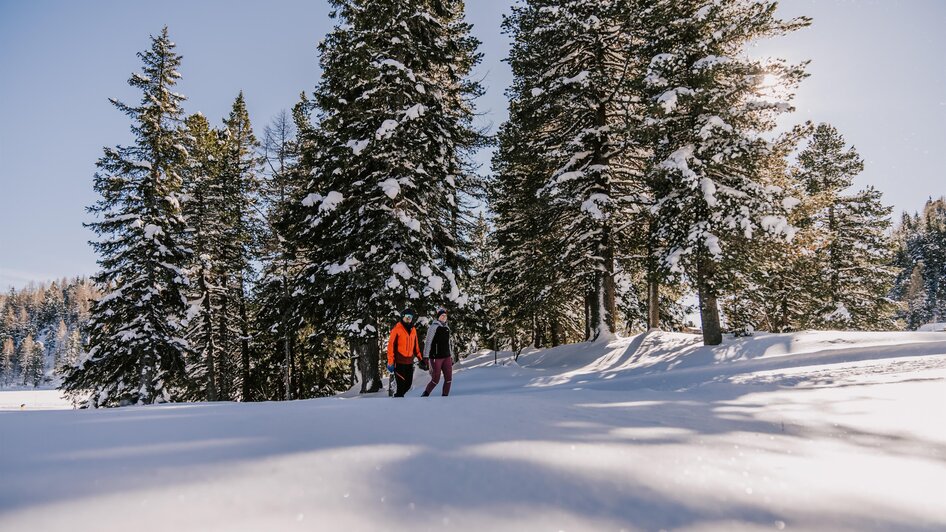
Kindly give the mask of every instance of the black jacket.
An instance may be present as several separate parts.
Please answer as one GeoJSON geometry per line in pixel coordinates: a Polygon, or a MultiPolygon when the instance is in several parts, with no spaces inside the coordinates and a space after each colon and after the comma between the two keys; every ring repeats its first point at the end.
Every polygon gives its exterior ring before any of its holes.
{"type": "Polygon", "coordinates": [[[428,328],[425,341],[424,357],[432,359],[447,358],[452,356],[450,337],[451,332],[448,326],[436,319],[428,328]]]}

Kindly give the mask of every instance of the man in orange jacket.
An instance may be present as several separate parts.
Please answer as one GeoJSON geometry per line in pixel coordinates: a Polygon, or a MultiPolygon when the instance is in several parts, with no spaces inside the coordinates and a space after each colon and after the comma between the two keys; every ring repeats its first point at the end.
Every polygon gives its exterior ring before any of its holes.
{"type": "Polygon", "coordinates": [[[419,348],[416,330],[413,323],[414,311],[408,308],[401,313],[401,319],[393,328],[390,334],[387,351],[387,370],[396,377],[397,389],[394,397],[403,397],[412,385],[414,369],[413,362],[414,355],[418,358],[423,369],[426,364],[419,348]]]}

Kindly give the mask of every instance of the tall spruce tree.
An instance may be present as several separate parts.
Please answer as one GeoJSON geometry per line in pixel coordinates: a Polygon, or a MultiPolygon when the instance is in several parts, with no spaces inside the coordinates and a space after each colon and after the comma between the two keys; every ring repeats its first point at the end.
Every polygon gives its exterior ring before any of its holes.
{"type": "Polygon", "coordinates": [[[222,245],[222,270],[221,285],[226,294],[220,314],[222,327],[231,328],[228,337],[233,344],[233,349],[228,351],[234,354],[232,363],[233,371],[229,378],[229,398],[246,400],[250,399],[251,325],[248,297],[253,275],[251,263],[256,257],[255,248],[261,233],[258,211],[259,177],[260,159],[257,151],[259,144],[253,132],[242,90],[235,99],[228,117],[224,121],[224,138],[220,171],[223,206],[221,212],[225,226],[222,245]]]}
{"type": "Polygon", "coordinates": [[[627,248],[628,213],[639,210],[642,161],[640,147],[627,132],[637,103],[629,92],[629,82],[642,68],[641,57],[634,53],[633,42],[638,2],[586,0],[551,1],[533,0],[515,8],[503,24],[514,39],[509,59],[514,75],[514,84],[510,91],[510,121],[499,141],[506,144],[495,167],[501,179],[516,179],[517,167],[536,184],[537,201],[542,204],[540,217],[548,224],[555,252],[550,257],[556,277],[568,283],[581,285],[589,318],[588,330],[594,337],[612,335],[617,328],[617,275],[620,250],[627,248]],[[538,165],[529,160],[538,158],[538,165]]]}
{"type": "Polygon", "coordinates": [[[190,236],[190,247],[193,252],[190,319],[188,325],[188,335],[193,357],[188,366],[188,376],[196,397],[210,401],[218,400],[220,359],[225,353],[218,324],[222,298],[226,297],[221,281],[224,272],[223,249],[227,236],[226,218],[222,215],[226,207],[222,172],[223,142],[220,132],[211,127],[209,121],[200,113],[188,117],[185,122],[187,132],[185,145],[188,152],[188,163],[183,175],[187,199],[183,205],[190,236]]]}
{"type": "Polygon", "coordinates": [[[892,243],[887,236],[891,208],[881,204],[881,193],[870,187],[852,194],[844,192],[853,185],[854,179],[863,169],[863,162],[853,147],[848,148],[839,132],[829,124],[819,124],[815,130],[808,145],[798,156],[799,178],[806,189],[811,206],[809,217],[800,225],[813,235],[809,240],[812,265],[818,273],[808,284],[817,295],[813,299],[814,305],[803,321],[805,327],[848,329],[888,329],[893,327],[893,304],[888,297],[896,273],[889,267],[893,257],[892,243]]]}
{"type": "Polygon", "coordinates": [[[190,261],[190,250],[183,244],[185,225],[180,206],[181,172],[187,155],[179,125],[182,116],[181,103],[185,97],[172,91],[181,76],[177,70],[181,62],[165,27],[157,37],[152,36],[150,49],[138,54],[143,64],[142,72],[133,74],[127,83],[142,92],[141,102],[133,107],[112,99],[114,106],[131,118],[135,144],[105,149],[95,176],[95,188],[102,198],[88,210],[98,218],[88,225],[102,238],[92,245],[100,257],[101,270],[94,279],[106,294],[92,308],[88,351],[63,381],[62,389],[85,405],[94,407],[174,401],[184,398],[186,381],[185,362],[190,350],[184,335],[188,280],[185,268],[190,261]]]}
{"type": "Polygon", "coordinates": [[[790,110],[791,90],[804,76],[803,65],[790,65],[781,60],[752,60],[743,52],[755,40],[790,33],[810,23],[807,17],[784,21],[775,16],[776,2],[682,0],[657,2],[647,11],[644,49],[650,57],[644,84],[650,106],[650,125],[657,130],[655,166],[650,182],[656,199],[657,255],[670,270],[686,275],[698,291],[704,343],[713,346],[722,342],[718,298],[731,282],[729,273],[740,268],[739,248],[746,240],[766,235],[785,237],[792,235],[781,202],[784,191],[769,181],[764,171],[775,154],[772,143],[763,136],[775,127],[775,117],[790,110]],[[777,80],[782,93],[766,89],[766,80],[777,80]]]}
{"type": "Polygon", "coordinates": [[[309,338],[325,348],[334,336],[342,333],[361,358],[362,392],[380,390],[379,347],[399,310],[410,304],[420,316],[440,302],[462,307],[468,302],[460,284],[466,264],[458,241],[468,221],[463,214],[468,195],[476,194],[479,182],[467,163],[467,154],[481,143],[481,136],[472,126],[473,111],[471,100],[482,92],[480,86],[466,77],[480,58],[468,24],[464,23],[462,0],[382,0],[371,2],[332,0],[333,14],[340,22],[320,46],[323,78],[314,95],[318,113],[319,140],[314,148],[314,177],[301,204],[296,206],[296,239],[307,264],[296,290],[316,332],[309,338]]]}

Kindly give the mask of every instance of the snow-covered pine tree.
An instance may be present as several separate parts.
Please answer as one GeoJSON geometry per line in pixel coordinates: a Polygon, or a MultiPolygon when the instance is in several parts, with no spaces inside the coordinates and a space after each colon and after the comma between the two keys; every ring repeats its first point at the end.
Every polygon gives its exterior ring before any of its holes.
{"type": "Polygon", "coordinates": [[[64,360],[67,358],[69,332],[64,319],[60,318],[51,341],[50,349],[52,352],[52,368],[58,373],[63,367],[64,360]]]}
{"type": "Polygon", "coordinates": [[[14,377],[16,365],[16,354],[13,337],[7,337],[2,340],[2,347],[0,347],[0,385],[8,385],[14,381],[14,377]]]}
{"type": "Polygon", "coordinates": [[[811,252],[811,243],[815,236],[809,228],[810,216],[816,206],[803,183],[796,177],[796,169],[789,165],[790,155],[797,153],[799,143],[811,134],[810,124],[804,124],[780,136],[774,145],[779,156],[769,158],[771,166],[765,173],[771,183],[784,189],[788,194],[782,206],[786,208],[789,224],[798,230],[790,241],[779,239],[755,239],[737,242],[739,266],[730,276],[732,281],[722,302],[728,330],[735,334],[750,334],[755,330],[782,332],[799,329],[803,318],[812,306],[817,291],[813,286],[811,273],[815,268],[811,252]]]}
{"type": "Polygon", "coordinates": [[[910,271],[909,277],[903,288],[900,298],[902,305],[901,314],[907,330],[917,330],[920,326],[934,321],[930,312],[930,301],[924,276],[925,264],[920,260],[910,271]]]}
{"type": "Polygon", "coordinates": [[[69,334],[64,355],[61,361],[61,365],[56,372],[57,375],[63,375],[67,369],[77,364],[82,353],[83,345],[82,334],[78,328],[74,328],[69,334]]]}
{"type": "Polygon", "coordinates": [[[591,336],[609,336],[616,331],[618,298],[615,281],[619,251],[628,248],[624,231],[638,226],[627,222],[628,214],[639,211],[643,158],[635,138],[627,135],[636,103],[629,90],[629,82],[643,66],[633,47],[639,3],[626,1],[574,0],[560,1],[534,0],[515,7],[504,24],[514,40],[509,59],[514,75],[514,84],[510,91],[510,121],[519,131],[506,152],[510,163],[531,151],[543,160],[538,193],[545,206],[541,216],[562,227],[555,227],[556,275],[584,285],[591,336]]]}
{"type": "Polygon", "coordinates": [[[228,385],[230,399],[249,400],[251,396],[250,353],[252,340],[250,311],[247,299],[253,275],[251,263],[255,258],[256,245],[261,233],[258,208],[260,158],[257,151],[259,144],[253,132],[242,90],[234,101],[229,115],[224,121],[224,137],[220,171],[224,228],[221,259],[223,268],[220,284],[225,294],[221,311],[221,328],[225,325],[232,329],[228,339],[234,346],[231,350],[224,341],[225,354],[234,353],[232,375],[225,375],[230,381],[228,385]]]}
{"type": "Polygon", "coordinates": [[[808,145],[798,156],[798,177],[805,188],[811,205],[811,213],[799,225],[813,236],[808,241],[815,270],[820,275],[812,276],[807,284],[814,294],[814,305],[803,319],[802,326],[816,328],[857,329],[888,329],[893,327],[892,314],[894,307],[888,296],[896,273],[889,267],[893,259],[893,246],[886,233],[890,225],[890,208],[881,204],[881,193],[870,187],[852,194],[845,194],[863,168],[863,162],[853,147],[847,148],[844,139],[834,127],[828,124],[818,124],[808,145]]]}
{"type": "Polygon", "coordinates": [[[894,265],[899,271],[891,294],[904,306],[897,315],[911,330],[925,324],[946,321],[946,198],[927,200],[922,213],[904,214],[895,232],[896,250],[894,265]]]}
{"type": "Polygon", "coordinates": [[[513,85],[506,90],[509,98],[509,119],[501,126],[498,136],[498,149],[493,159],[493,175],[489,196],[490,208],[495,215],[496,261],[487,278],[497,296],[493,324],[505,344],[516,350],[539,339],[543,335],[537,330],[540,322],[581,324],[581,317],[571,315],[584,305],[584,297],[590,282],[581,275],[563,267],[558,242],[568,221],[562,208],[553,213],[540,193],[547,177],[554,174],[556,167],[540,137],[546,121],[535,113],[539,103],[532,97],[540,93],[535,84],[547,66],[546,49],[537,37],[556,15],[549,2],[531,2],[514,6],[510,15],[504,18],[503,28],[513,41],[508,61],[513,69],[513,85]]]}
{"type": "Polygon", "coordinates": [[[218,320],[222,300],[226,295],[220,281],[224,269],[223,250],[227,229],[223,213],[225,206],[221,165],[223,144],[220,132],[211,127],[207,119],[199,113],[189,116],[185,121],[187,132],[185,146],[189,155],[186,169],[182,172],[186,199],[182,207],[187,221],[193,260],[190,270],[192,279],[190,295],[191,301],[188,324],[188,339],[193,357],[188,363],[188,374],[194,397],[211,401],[218,401],[219,359],[225,355],[218,320]]]}
{"type": "Polygon", "coordinates": [[[705,345],[718,345],[722,339],[717,299],[729,281],[726,275],[740,264],[736,243],[764,235],[790,236],[792,229],[785,220],[781,189],[767,182],[762,170],[773,155],[772,142],[763,136],[775,127],[775,117],[790,110],[791,91],[804,76],[803,65],[791,65],[779,60],[752,60],[744,51],[753,40],[786,34],[809,24],[807,17],[784,21],[775,16],[775,1],[722,0],[710,3],[702,0],[668,0],[655,3],[645,14],[645,49],[650,57],[644,84],[651,104],[649,124],[659,130],[656,173],[651,180],[656,200],[657,252],[664,264],[672,270],[685,275],[697,289],[705,345]],[[767,88],[768,83],[779,86],[779,92],[767,88]]]}
{"type": "Polygon", "coordinates": [[[926,274],[926,289],[929,300],[931,321],[938,322],[946,321],[946,198],[942,197],[936,200],[929,200],[924,209],[923,241],[925,242],[924,251],[926,274]]]}
{"type": "Polygon", "coordinates": [[[525,129],[530,127],[522,117],[519,105],[514,99],[510,104],[510,119],[500,127],[498,149],[493,160],[494,177],[489,188],[489,205],[496,218],[492,237],[495,247],[495,261],[491,264],[486,281],[495,297],[491,302],[493,317],[490,321],[498,342],[497,348],[503,346],[516,350],[540,340],[543,335],[539,330],[541,322],[550,324],[552,342],[585,339],[591,336],[588,317],[580,314],[584,302],[586,283],[560,266],[558,240],[566,220],[551,216],[539,192],[543,177],[552,173],[543,154],[530,149],[525,129]]]}
{"type": "Polygon", "coordinates": [[[841,198],[834,214],[834,222],[837,232],[833,234],[828,251],[829,268],[823,272],[830,280],[828,293],[833,297],[818,315],[824,320],[823,324],[835,328],[845,327],[860,330],[890,330],[895,328],[894,318],[895,306],[889,295],[896,273],[890,265],[893,254],[892,244],[888,236],[892,207],[883,204],[881,193],[872,186],[858,192],[841,198]]]}
{"type": "Polygon", "coordinates": [[[361,359],[363,392],[380,390],[379,347],[398,311],[410,304],[421,317],[435,305],[448,302],[454,310],[468,303],[460,285],[465,264],[458,242],[469,211],[466,196],[477,193],[478,180],[468,162],[469,151],[481,144],[482,136],[472,126],[472,99],[482,93],[479,84],[466,78],[480,58],[468,24],[463,21],[463,2],[456,0],[380,0],[371,2],[332,0],[333,14],[340,22],[320,45],[323,76],[314,96],[319,115],[319,144],[315,148],[315,168],[309,192],[297,209],[297,245],[308,264],[297,290],[314,328],[325,333],[312,337],[327,344],[337,333],[345,336],[361,359]]]}
{"type": "Polygon", "coordinates": [[[44,374],[44,360],[43,345],[33,340],[33,335],[28,335],[20,342],[19,351],[19,365],[22,370],[21,384],[36,387],[42,382],[44,374]]]}
{"type": "Polygon", "coordinates": [[[264,246],[264,262],[261,280],[257,285],[256,297],[258,345],[266,346],[256,361],[256,385],[263,396],[275,398],[305,398],[331,395],[352,386],[355,373],[346,343],[334,336],[337,332],[324,317],[323,309],[302,297],[307,281],[304,276],[307,254],[305,246],[310,245],[296,237],[299,224],[293,217],[306,215],[302,202],[311,192],[310,186],[321,140],[320,131],[311,124],[312,104],[303,93],[292,111],[292,124],[282,124],[278,151],[283,151],[283,162],[277,164],[281,177],[272,172],[264,190],[267,207],[268,240],[273,244],[264,246]]]}
{"type": "Polygon", "coordinates": [[[85,406],[99,407],[181,400],[186,383],[185,362],[189,349],[184,334],[188,279],[184,269],[190,260],[190,251],[183,243],[185,226],[180,207],[181,172],[186,156],[179,124],[182,114],[180,103],[186,98],[172,90],[180,78],[177,69],[181,61],[165,27],[157,37],[152,36],[150,49],[138,54],[143,64],[142,72],[133,74],[127,83],[142,92],[141,102],[133,107],[112,99],[114,106],[131,118],[135,144],[105,149],[95,177],[95,188],[102,198],[89,209],[98,219],[89,225],[102,239],[93,243],[102,269],[94,278],[105,294],[92,309],[88,352],[66,375],[61,389],[85,406]]]}

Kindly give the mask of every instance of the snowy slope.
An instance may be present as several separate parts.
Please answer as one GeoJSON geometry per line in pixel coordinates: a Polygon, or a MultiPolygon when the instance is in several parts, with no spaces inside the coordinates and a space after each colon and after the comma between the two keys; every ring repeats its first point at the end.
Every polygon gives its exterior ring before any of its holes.
{"type": "Polygon", "coordinates": [[[615,341],[525,352],[515,362],[504,352],[494,366],[492,351],[466,360],[455,376],[453,396],[395,400],[377,395],[265,404],[187,404],[94,411],[14,410],[0,414],[0,530],[607,530],[941,530],[946,528],[946,429],[941,408],[946,394],[946,335],[939,333],[803,333],[732,340],[709,350],[691,335],[655,333],[615,341]]]}

